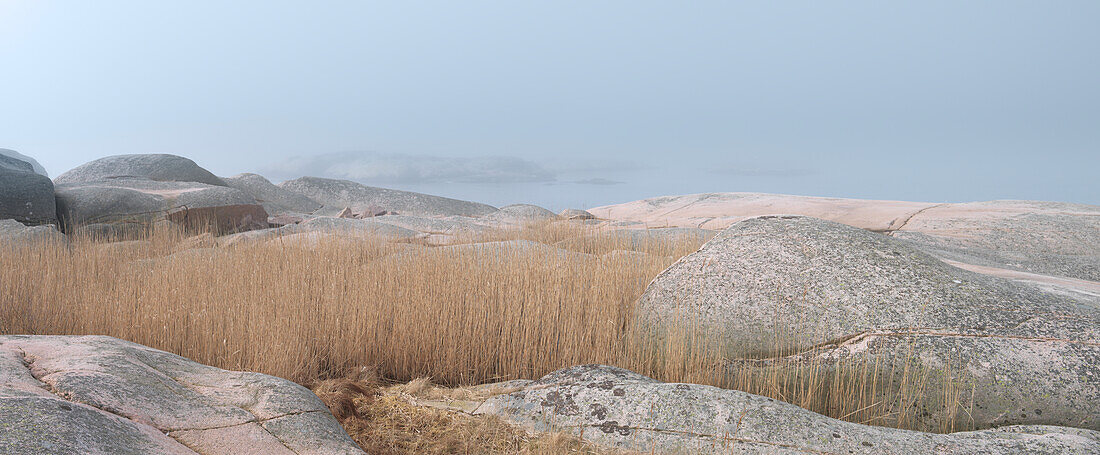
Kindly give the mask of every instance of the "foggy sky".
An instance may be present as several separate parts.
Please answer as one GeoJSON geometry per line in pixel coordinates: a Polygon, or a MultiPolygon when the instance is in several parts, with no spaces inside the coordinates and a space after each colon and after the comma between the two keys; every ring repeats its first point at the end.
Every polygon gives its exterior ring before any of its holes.
{"type": "Polygon", "coordinates": [[[1100,204],[1100,3],[1092,1],[860,2],[280,2],[0,1],[0,146],[35,157],[53,175],[100,156],[125,153],[171,153],[186,156],[221,176],[254,171],[276,180],[306,175],[329,176],[492,203],[534,202],[551,208],[586,207],[661,195],[719,191],[747,191],[938,202],[1001,199],[1040,199],[1100,204]]]}

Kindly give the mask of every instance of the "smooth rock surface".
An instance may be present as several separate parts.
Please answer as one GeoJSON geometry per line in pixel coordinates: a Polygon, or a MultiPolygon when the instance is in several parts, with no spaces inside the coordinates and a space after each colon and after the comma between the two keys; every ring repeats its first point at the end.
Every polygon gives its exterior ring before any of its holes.
{"type": "Polygon", "coordinates": [[[328,217],[316,217],[295,225],[291,225],[280,228],[280,232],[286,234],[293,234],[310,232],[336,234],[336,233],[362,235],[369,235],[394,239],[409,239],[421,236],[420,232],[388,224],[374,219],[355,219],[328,217]]]}
{"type": "Polygon", "coordinates": [[[41,244],[55,246],[65,246],[69,245],[68,238],[53,226],[27,226],[17,221],[10,219],[0,219],[0,244],[6,244],[10,246],[28,246],[41,244]]]}
{"type": "Polygon", "coordinates": [[[101,223],[109,224],[124,223],[146,224],[161,219],[167,219],[186,226],[195,227],[216,222],[220,230],[245,230],[257,228],[266,228],[267,213],[251,196],[234,188],[191,182],[157,181],[140,178],[116,178],[90,182],[59,184],[55,189],[59,212],[64,226],[101,223]]]}
{"type": "Polygon", "coordinates": [[[912,241],[923,250],[943,259],[974,265],[976,270],[1003,269],[1042,275],[1026,281],[1039,282],[1068,278],[1091,281],[1083,286],[1070,286],[1074,291],[1095,294],[1089,287],[1100,286],[1100,207],[1092,205],[1034,201],[996,201],[938,204],[933,203],[827,198],[755,193],[708,193],[661,197],[589,209],[596,216],[620,222],[643,223],[648,226],[672,226],[722,229],[747,218],[765,215],[794,214],[830,220],[912,241]]]}
{"type": "Polygon", "coordinates": [[[668,326],[689,323],[726,341],[727,358],[757,358],[734,365],[749,368],[774,361],[795,368],[815,360],[829,368],[840,368],[844,362],[875,362],[900,368],[884,372],[886,381],[900,381],[908,360],[932,373],[917,412],[917,428],[934,430],[963,417],[943,415],[944,381],[961,381],[974,390],[973,423],[980,428],[1010,424],[1052,424],[1100,429],[1100,342],[1100,307],[1006,280],[961,270],[896,239],[838,223],[801,216],[766,216],[737,222],[694,253],[679,260],[651,282],[638,304],[641,320],[659,333],[668,326]],[[942,373],[947,365],[964,376],[947,378],[942,373]]]}
{"type": "Polygon", "coordinates": [[[309,214],[321,208],[322,204],[311,199],[301,194],[286,190],[272,183],[262,176],[250,173],[244,173],[222,179],[227,185],[247,193],[260,203],[269,214],[279,214],[292,213],[309,214]]]}
{"type": "Polygon", "coordinates": [[[494,207],[484,204],[412,192],[365,186],[351,181],[311,177],[303,177],[281,183],[278,186],[286,190],[301,194],[324,205],[333,214],[344,208],[349,208],[356,213],[361,213],[372,207],[376,207],[402,215],[431,216],[448,216],[452,215],[471,216],[485,215],[497,211],[494,207]]]}
{"type": "Polygon", "coordinates": [[[595,215],[587,211],[580,209],[566,209],[559,212],[558,216],[567,220],[591,220],[596,219],[595,215]]]}
{"type": "Polygon", "coordinates": [[[947,434],[934,434],[855,424],[826,417],[787,403],[743,392],[693,384],[663,383],[627,370],[603,365],[582,365],[553,372],[536,381],[523,384],[521,390],[491,397],[476,409],[475,414],[499,416],[506,421],[537,432],[562,431],[599,444],[650,453],[683,454],[707,453],[822,454],[1020,454],[1100,453],[1100,432],[1051,426],[1013,426],[995,429],[947,434]]]}
{"type": "Polygon", "coordinates": [[[13,150],[0,148],[0,155],[11,158],[31,164],[33,172],[46,177],[50,177],[45,168],[33,158],[15,151],[13,150]]]}
{"type": "Polygon", "coordinates": [[[132,179],[144,179],[165,182],[194,182],[217,186],[226,186],[225,182],[191,160],[180,156],[165,154],[135,154],[131,155],[114,155],[91,161],[65,172],[54,179],[55,184],[85,183],[119,178],[132,179]]]}
{"type": "Polygon", "coordinates": [[[321,401],[307,389],[286,380],[261,374],[229,371],[203,365],[178,356],[114,338],[98,336],[11,336],[0,336],[0,428],[17,428],[21,431],[0,431],[0,448],[13,448],[3,453],[183,453],[193,454],[280,453],[358,454],[362,452],[346,434],[321,401]]]}
{"type": "Polygon", "coordinates": [[[497,211],[479,218],[489,224],[520,226],[549,221],[557,219],[559,216],[544,208],[535,205],[527,204],[515,204],[502,207],[497,211]]]}
{"type": "Polygon", "coordinates": [[[26,224],[57,224],[57,213],[54,195],[54,186],[52,181],[47,177],[36,172],[34,164],[5,154],[0,154],[0,219],[13,219],[26,224]]]}

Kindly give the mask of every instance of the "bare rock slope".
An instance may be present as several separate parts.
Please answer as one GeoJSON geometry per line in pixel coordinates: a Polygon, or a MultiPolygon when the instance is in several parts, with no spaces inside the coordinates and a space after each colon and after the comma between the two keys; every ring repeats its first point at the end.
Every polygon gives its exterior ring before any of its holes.
{"type": "Polygon", "coordinates": [[[1100,449],[1100,431],[1037,425],[1004,427],[996,429],[948,434],[934,434],[855,424],[826,417],[787,403],[743,392],[700,385],[663,383],[630,371],[603,365],[582,365],[552,372],[537,381],[522,383],[519,390],[490,398],[476,407],[475,414],[496,415],[511,423],[536,431],[563,431],[597,443],[649,453],[690,454],[702,453],[741,454],[907,454],[926,453],[949,454],[1033,454],[1098,453],[1100,449]]]}
{"type": "Polygon", "coordinates": [[[0,454],[205,454],[363,454],[323,404],[310,390],[285,380],[261,374],[220,370],[168,353],[110,337],[92,336],[0,336],[0,454]]]}
{"type": "Polygon", "coordinates": [[[301,194],[324,205],[329,214],[334,214],[344,208],[348,208],[357,213],[376,207],[403,215],[432,216],[478,216],[485,215],[498,211],[494,207],[484,204],[412,192],[366,186],[352,181],[311,177],[303,177],[278,184],[283,189],[301,194]]]}
{"type": "Polygon", "coordinates": [[[888,381],[900,381],[908,361],[938,374],[932,375],[916,416],[918,428],[933,430],[964,416],[943,414],[943,380],[960,380],[974,390],[974,408],[967,417],[980,428],[1010,424],[1052,424],[1100,429],[1100,308],[1096,305],[1040,291],[1032,287],[956,268],[900,240],[834,222],[799,216],[766,216],[740,221],[660,274],[646,290],[638,305],[642,320],[659,331],[673,324],[691,323],[726,341],[730,358],[754,358],[738,366],[749,367],[782,361],[794,367],[815,361],[838,369],[843,361],[879,362],[888,381]],[[963,378],[945,378],[946,365],[966,373],[963,378]]]}
{"type": "Polygon", "coordinates": [[[73,231],[77,226],[92,225],[99,227],[141,225],[165,219],[187,226],[208,227],[212,225],[219,231],[236,231],[267,227],[267,212],[251,195],[244,191],[226,186],[226,182],[186,158],[172,155],[120,155],[98,159],[80,166],[57,177],[54,190],[60,220],[67,231],[73,231]]]}
{"type": "Polygon", "coordinates": [[[243,173],[231,177],[223,178],[227,185],[247,193],[260,202],[269,214],[295,213],[310,214],[321,208],[321,204],[303,195],[282,188],[272,183],[262,176],[257,174],[243,173]]]}
{"type": "Polygon", "coordinates": [[[88,182],[120,178],[140,178],[157,181],[194,182],[218,186],[226,186],[225,182],[190,159],[170,154],[135,154],[110,156],[91,161],[66,172],[55,178],[54,183],[61,184],[88,182]]]}
{"type": "Polygon", "coordinates": [[[651,226],[673,226],[721,229],[746,218],[764,215],[795,214],[830,220],[908,240],[925,251],[973,271],[1025,281],[1064,290],[1094,299],[1100,299],[1100,207],[1093,205],[1032,201],[995,201],[964,203],[935,203],[829,198],[755,193],[707,193],[655,198],[589,209],[598,217],[616,221],[641,223],[651,226]]]}

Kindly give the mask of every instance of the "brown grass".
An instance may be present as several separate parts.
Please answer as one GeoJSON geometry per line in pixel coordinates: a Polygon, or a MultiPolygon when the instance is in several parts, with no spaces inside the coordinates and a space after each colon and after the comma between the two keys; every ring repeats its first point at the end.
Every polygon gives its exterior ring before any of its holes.
{"type": "MultiPolygon", "coordinates": [[[[698,243],[648,245],[640,249],[654,253],[644,259],[559,256],[535,250],[508,250],[497,255],[332,234],[315,243],[274,240],[217,249],[210,238],[184,238],[179,232],[160,229],[137,242],[107,244],[91,239],[76,239],[70,250],[31,246],[5,250],[0,255],[0,333],[110,335],[179,354],[196,361],[228,369],[264,372],[310,385],[355,374],[367,366],[391,381],[427,378],[440,385],[461,386],[519,378],[537,378],[558,368],[587,363],[615,364],[664,381],[712,384],[770,396],[845,420],[903,427],[910,425],[906,411],[922,395],[930,373],[914,366],[901,385],[885,382],[881,365],[853,364],[830,370],[814,363],[731,369],[717,337],[692,330],[690,323],[659,338],[634,332],[634,304],[650,280],[679,257],[698,248],[698,243]]],[[[430,434],[399,422],[401,414],[413,411],[370,388],[363,391],[345,390],[343,395],[369,397],[337,406],[338,415],[355,408],[368,417],[344,417],[364,422],[362,432],[380,428],[430,434]]],[[[486,240],[528,239],[548,244],[589,232],[557,224],[519,231],[492,233],[486,240]]],[[[510,454],[532,441],[479,421],[477,430],[500,436],[510,454]]],[[[951,381],[944,391],[944,406],[959,410],[970,391],[951,381]]],[[[431,415],[435,426],[467,425],[466,416],[431,415]]],[[[414,443],[395,441],[391,453],[401,453],[401,446],[432,452],[414,443]]],[[[626,249],[627,245],[602,245],[600,251],[626,249]]]]}

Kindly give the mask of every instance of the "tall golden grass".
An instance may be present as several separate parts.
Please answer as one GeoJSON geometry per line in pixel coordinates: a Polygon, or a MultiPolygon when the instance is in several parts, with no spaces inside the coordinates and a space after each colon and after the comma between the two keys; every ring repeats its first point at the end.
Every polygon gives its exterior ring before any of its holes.
{"type": "MultiPolygon", "coordinates": [[[[708,384],[770,396],[845,420],[901,427],[911,425],[906,410],[924,394],[928,375],[944,372],[906,371],[901,384],[882,380],[884,365],[854,364],[832,369],[812,362],[795,365],[731,363],[723,354],[722,338],[692,330],[690,322],[659,337],[635,329],[634,306],[648,282],[677,258],[701,246],[691,241],[645,245],[599,245],[600,252],[631,247],[647,252],[646,256],[558,254],[547,248],[515,247],[498,250],[434,247],[333,233],[313,242],[278,239],[218,249],[210,236],[187,239],[179,232],[160,228],[137,241],[109,243],[78,237],[68,249],[38,245],[8,246],[0,252],[0,333],[110,335],[168,351],[221,368],[262,372],[305,384],[341,377],[367,366],[392,381],[427,377],[437,384],[466,385],[518,378],[536,378],[558,368],[587,363],[614,364],[666,381],[708,384]]],[[[525,239],[546,244],[589,233],[583,228],[553,225],[492,234],[478,241],[525,239]]],[[[959,410],[964,392],[944,389],[944,406],[959,410]]]]}

